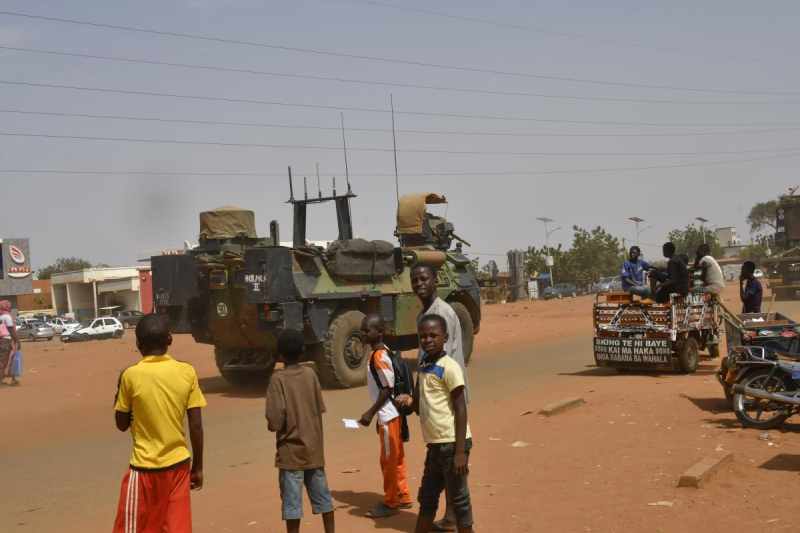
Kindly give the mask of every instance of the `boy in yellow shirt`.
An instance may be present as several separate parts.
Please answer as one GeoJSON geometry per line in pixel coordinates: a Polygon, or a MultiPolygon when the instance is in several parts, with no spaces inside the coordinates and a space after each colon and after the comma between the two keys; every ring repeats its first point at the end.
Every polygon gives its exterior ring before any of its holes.
{"type": "Polygon", "coordinates": [[[407,406],[412,406],[419,415],[423,435],[427,448],[424,473],[419,491],[420,508],[415,533],[427,533],[431,531],[435,517],[441,492],[447,487],[455,511],[457,527],[460,533],[473,533],[472,509],[468,484],[468,459],[472,442],[467,416],[467,406],[464,394],[464,376],[460,365],[445,353],[444,346],[448,337],[446,321],[441,315],[427,314],[420,319],[418,328],[420,345],[426,354],[419,367],[417,384],[413,398],[399,395],[396,403],[407,406]]]}
{"type": "Polygon", "coordinates": [[[116,426],[121,431],[131,430],[133,446],[129,469],[123,478],[116,520],[113,533],[192,533],[190,489],[200,489],[203,484],[203,435],[201,408],[206,406],[194,368],[187,363],[177,361],[166,353],[172,341],[166,316],[150,314],[141,319],[136,328],[137,346],[143,358],[139,362],[123,371],[120,376],[115,405],[116,426]],[[184,417],[188,417],[193,456],[188,449],[184,432],[184,417]]]}

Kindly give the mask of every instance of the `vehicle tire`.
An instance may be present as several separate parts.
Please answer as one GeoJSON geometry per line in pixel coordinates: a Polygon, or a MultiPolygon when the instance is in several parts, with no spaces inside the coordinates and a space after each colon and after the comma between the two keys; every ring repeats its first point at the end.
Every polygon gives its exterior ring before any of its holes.
{"type": "MultiPolygon", "coordinates": [[[[776,408],[767,400],[748,398],[740,393],[734,393],[733,398],[733,409],[738,420],[746,427],[766,430],[780,427],[789,416],[785,410],[776,408]],[[764,413],[763,407],[771,407],[768,418],[761,418],[764,413]]],[[[759,369],[747,374],[739,381],[742,385],[753,388],[765,389],[773,392],[786,390],[785,384],[781,378],[777,376],[769,377],[769,369],[759,369]]]]}
{"type": "Polygon", "coordinates": [[[364,385],[367,379],[366,372],[367,357],[362,343],[360,339],[360,327],[365,315],[359,310],[350,310],[342,313],[335,317],[330,324],[324,341],[314,352],[317,371],[323,385],[330,388],[350,388],[364,385]]]}
{"type": "Polygon", "coordinates": [[[51,337],[48,337],[47,339],[48,341],[52,341],[53,339],[52,335],[51,337]]]}
{"type": "MultiPolygon", "coordinates": [[[[234,387],[254,389],[259,388],[265,389],[269,382],[272,370],[266,373],[257,372],[237,371],[225,369],[225,365],[231,360],[235,358],[239,355],[239,351],[215,347],[215,362],[220,373],[225,380],[234,387]]],[[[274,364],[270,367],[275,368],[274,364]]]]}
{"type": "Polygon", "coordinates": [[[468,365],[470,361],[474,346],[474,324],[471,316],[466,306],[459,302],[448,302],[451,306],[458,318],[461,326],[462,338],[462,346],[465,365],[468,365]]]}
{"type": "Polygon", "coordinates": [[[678,358],[681,372],[688,374],[695,372],[697,368],[699,359],[697,339],[690,337],[680,343],[678,347],[678,358]]]}
{"type": "Polygon", "coordinates": [[[124,331],[122,330],[116,330],[113,334],[113,338],[118,339],[122,338],[124,334],[124,331]]]}

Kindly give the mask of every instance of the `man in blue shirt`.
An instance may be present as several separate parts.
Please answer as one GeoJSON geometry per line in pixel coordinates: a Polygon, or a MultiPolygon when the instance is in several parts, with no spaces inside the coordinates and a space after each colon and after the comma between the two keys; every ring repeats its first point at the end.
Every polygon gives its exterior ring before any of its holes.
{"type": "Polygon", "coordinates": [[[651,266],[645,261],[640,258],[641,254],[641,249],[637,246],[632,246],[629,252],[629,259],[624,262],[622,267],[621,276],[623,290],[631,294],[637,295],[643,298],[650,298],[652,294],[650,288],[644,283],[644,272],[651,269],[651,266]]]}
{"type": "Polygon", "coordinates": [[[742,265],[740,279],[740,294],[743,305],[743,313],[761,313],[761,307],[763,294],[763,290],[760,282],[755,276],[756,264],[750,261],[747,261],[742,265]]]}

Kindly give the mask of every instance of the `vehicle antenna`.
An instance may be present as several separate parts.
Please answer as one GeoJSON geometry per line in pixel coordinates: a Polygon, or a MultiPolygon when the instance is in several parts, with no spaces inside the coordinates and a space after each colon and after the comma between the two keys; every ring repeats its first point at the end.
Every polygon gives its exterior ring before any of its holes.
{"type": "Polygon", "coordinates": [[[320,181],[319,168],[319,164],[317,161],[316,166],[316,176],[318,188],[318,198],[322,198],[320,181]]]}
{"type": "Polygon", "coordinates": [[[393,146],[394,167],[395,173],[396,194],[397,204],[399,207],[399,186],[398,169],[397,158],[396,139],[395,122],[395,118],[393,102],[393,96],[390,92],[390,100],[391,116],[392,124],[393,146]]]}
{"type": "Polygon", "coordinates": [[[307,177],[304,176],[304,195],[306,201],[308,199],[307,184],[307,177]]]}
{"type": "Polygon", "coordinates": [[[342,132],[343,147],[345,168],[346,177],[348,192],[348,194],[351,193],[351,188],[349,178],[349,172],[348,163],[346,142],[344,126],[344,122],[343,113],[340,113],[341,128],[342,132]]]}
{"type": "Polygon", "coordinates": [[[292,171],[291,166],[288,166],[288,172],[290,191],[290,202],[294,202],[293,188],[292,171]]]}

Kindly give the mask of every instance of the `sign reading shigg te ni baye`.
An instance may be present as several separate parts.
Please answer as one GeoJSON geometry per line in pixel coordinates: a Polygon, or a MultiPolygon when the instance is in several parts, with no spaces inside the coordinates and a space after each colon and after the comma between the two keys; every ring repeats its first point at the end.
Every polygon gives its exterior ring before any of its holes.
{"type": "Polygon", "coordinates": [[[667,339],[636,339],[614,338],[595,338],[594,345],[595,358],[598,362],[602,361],[626,363],[657,364],[669,364],[672,353],[671,342],[667,339]]]}

